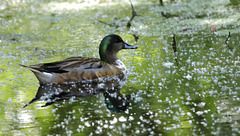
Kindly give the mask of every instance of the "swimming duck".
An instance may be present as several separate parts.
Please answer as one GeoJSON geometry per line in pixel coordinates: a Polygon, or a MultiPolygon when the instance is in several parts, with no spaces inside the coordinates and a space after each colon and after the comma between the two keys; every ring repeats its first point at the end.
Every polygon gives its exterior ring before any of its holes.
{"type": "Polygon", "coordinates": [[[30,69],[35,75],[38,79],[41,85],[51,83],[77,82],[82,81],[99,79],[100,78],[114,77],[115,76],[124,77],[126,73],[126,68],[123,62],[117,57],[117,53],[122,49],[136,49],[137,47],[128,44],[124,42],[120,36],[114,34],[110,34],[103,38],[100,44],[99,49],[100,58],[80,57],[72,57],[59,61],[47,63],[38,64],[29,66],[21,65],[22,66],[30,69]]]}

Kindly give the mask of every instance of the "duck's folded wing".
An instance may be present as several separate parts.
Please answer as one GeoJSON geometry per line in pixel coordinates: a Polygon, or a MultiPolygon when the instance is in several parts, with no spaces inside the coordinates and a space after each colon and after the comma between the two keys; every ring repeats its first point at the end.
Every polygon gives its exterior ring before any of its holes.
{"type": "Polygon", "coordinates": [[[42,72],[55,73],[65,73],[73,70],[77,70],[92,69],[101,68],[102,66],[102,61],[100,59],[96,58],[78,57],[70,57],[72,58],[68,58],[61,61],[59,61],[48,63],[39,64],[35,65],[32,65],[29,67],[34,68],[42,72]]]}

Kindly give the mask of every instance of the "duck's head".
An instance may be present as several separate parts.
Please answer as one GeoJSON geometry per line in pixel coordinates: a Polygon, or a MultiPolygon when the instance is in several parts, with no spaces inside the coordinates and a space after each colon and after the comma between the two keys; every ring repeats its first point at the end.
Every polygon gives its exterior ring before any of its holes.
{"type": "Polygon", "coordinates": [[[116,57],[117,52],[121,50],[122,49],[135,49],[138,47],[131,45],[130,45],[124,42],[120,36],[114,34],[110,34],[103,38],[103,39],[100,44],[99,51],[100,56],[101,60],[105,62],[110,63],[110,64],[116,62],[114,61],[118,60],[117,55],[116,57]]]}

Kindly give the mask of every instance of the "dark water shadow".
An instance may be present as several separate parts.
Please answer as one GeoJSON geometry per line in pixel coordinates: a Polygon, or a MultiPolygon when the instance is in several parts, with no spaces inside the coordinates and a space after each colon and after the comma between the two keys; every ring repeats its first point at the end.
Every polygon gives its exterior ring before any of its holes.
{"type": "Polygon", "coordinates": [[[123,85],[124,81],[122,81],[117,78],[110,78],[106,79],[103,79],[95,81],[91,81],[75,82],[57,84],[55,83],[42,85],[39,87],[37,92],[34,98],[24,106],[24,108],[37,101],[46,101],[46,104],[41,107],[45,107],[59,101],[72,99],[88,97],[100,94],[103,94],[105,101],[106,107],[113,112],[120,112],[124,111],[128,108],[130,100],[130,96],[131,95],[127,96],[121,94],[120,91],[123,85]]]}

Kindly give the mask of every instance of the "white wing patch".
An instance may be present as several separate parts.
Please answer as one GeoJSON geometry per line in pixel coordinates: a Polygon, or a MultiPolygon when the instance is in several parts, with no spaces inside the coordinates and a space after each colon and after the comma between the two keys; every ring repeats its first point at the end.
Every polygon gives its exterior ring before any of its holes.
{"type": "Polygon", "coordinates": [[[53,76],[53,74],[51,73],[46,72],[42,72],[45,77],[48,78],[52,78],[53,76]]]}

